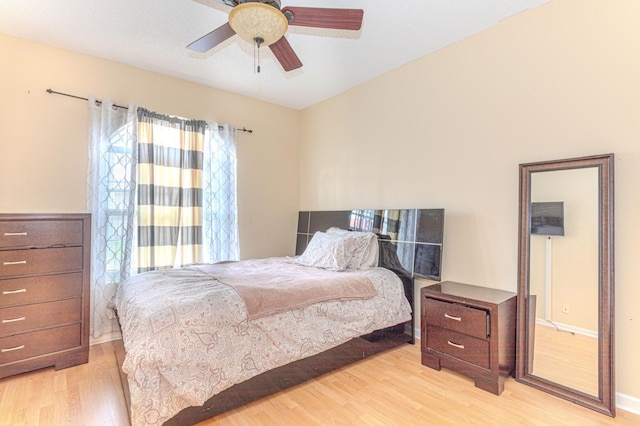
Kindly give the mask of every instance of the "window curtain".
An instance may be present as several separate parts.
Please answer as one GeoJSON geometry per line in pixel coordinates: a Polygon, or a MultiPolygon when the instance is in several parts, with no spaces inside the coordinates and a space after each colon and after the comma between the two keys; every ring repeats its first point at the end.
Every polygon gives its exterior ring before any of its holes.
{"type": "Polygon", "coordinates": [[[213,262],[239,258],[239,245],[237,215],[236,163],[236,129],[230,126],[220,126],[216,123],[208,123],[205,132],[204,159],[204,170],[209,172],[204,173],[203,186],[203,207],[204,261],[213,262]]]}
{"type": "Polygon", "coordinates": [[[105,334],[119,331],[119,326],[107,306],[116,288],[117,284],[129,276],[132,262],[132,249],[134,240],[136,152],[137,121],[136,108],[132,105],[127,109],[115,107],[110,99],[98,104],[93,96],[89,101],[89,141],[88,196],[88,209],[92,213],[91,276],[91,336],[95,338],[105,334]]]}
{"type": "Polygon", "coordinates": [[[162,115],[139,107],[138,117],[138,272],[177,267],[202,261],[202,198],[204,147],[206,122],[197,120],[185,120],[180,118],[162,115]]]}
{"type": "Polygon", "coordinates": [[[112,102],[106,100],[99,106],[92,97],[89,101],[90,115],[90,160],[88,181],[89,209],[92,214],[92,276],[91,283],[92,309],[91,334],[93,338],[120,330],[108,305],[119,283],[133,273],[180,266],[192,263],[239,259],[237,222],[235,131],[232,127],[158,114],[132,105],[128,109],[114,108],[112,102]]]}

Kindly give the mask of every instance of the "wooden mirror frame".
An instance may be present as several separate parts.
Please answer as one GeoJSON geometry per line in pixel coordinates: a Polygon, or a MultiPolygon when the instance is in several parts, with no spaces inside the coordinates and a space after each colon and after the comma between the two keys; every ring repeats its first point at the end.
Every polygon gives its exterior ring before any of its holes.
{"type": "Polygon", "coordinates": [[[615,416],[614,355],[614,187],[614,154],[601,155],[543,162],[520,164],[519,228],[518,285],[518,300],[516,352],[517,357],[516,380],[549,393],[610,416],[615,416]],[[533,353],[533,346],[528,346],[533,337],[531,333],[535,319],[528,308],[530,304],[529,290],[530,266],[531,182],[532,173],[587,168],[598,168],[599,196],[599,274],[598,367],[598,396],[589,395],[561,384],[531,374],[530,369],[533,353]]]}

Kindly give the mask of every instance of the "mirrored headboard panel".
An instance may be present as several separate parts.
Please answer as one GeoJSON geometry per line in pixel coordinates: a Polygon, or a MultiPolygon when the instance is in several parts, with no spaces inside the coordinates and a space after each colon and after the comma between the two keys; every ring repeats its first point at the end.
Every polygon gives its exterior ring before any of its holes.
{"type": "Polygon", "coordinates": [[[381,235],[380,241],[381,249],[384,245],[386,250],[381,250],[381,255],[392,253],[397,259],[387,259],[386,264],[398,262],[398,266],[414,276],[440,281],[441,275],[444,228],[444,209],[387,209],[381,210],[306,211],[299,212],[296,252],[296,256],[302,254],[314,233],[318,231],[325,231],[331,227],[337,227],[354,231],[365,231],[374,232],[381,235]]]}

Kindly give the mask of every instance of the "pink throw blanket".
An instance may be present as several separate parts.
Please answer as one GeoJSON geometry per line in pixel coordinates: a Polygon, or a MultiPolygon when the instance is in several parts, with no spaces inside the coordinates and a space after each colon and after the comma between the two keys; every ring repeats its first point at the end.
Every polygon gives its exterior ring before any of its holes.
{"type": "Polygon", "coordinates": [[[355,272],[336,272],[289,263],[274,262],[270,259],[258,259],[234,262],[226,262],[208,265],[196,265],[198,269],[221,282],[234,288],[244,301],[250,320],[307,306],[317,302],[343,300],[366,299],[374,297],[377,293],[370,279],[355,272]]]}

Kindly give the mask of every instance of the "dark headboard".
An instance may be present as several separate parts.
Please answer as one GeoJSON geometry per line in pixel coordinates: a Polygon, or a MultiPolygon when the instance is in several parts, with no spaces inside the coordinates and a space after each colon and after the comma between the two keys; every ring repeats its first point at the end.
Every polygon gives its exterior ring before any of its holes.
{"type": "Polygon", "coordinates": [[[444,222],[444,209],[406,209],[392,210],[381,210],[314,211],[299,211],[296,250],[297,255],[302,254],[311,238],[316,231],[325,231],[332,226],[350,230],[374,232],[380,234],[380,266],[386,266],[395,262],[394,254],[401,267],[413,277],[420,277],[440,281],[441,275],[444,222]]]}

